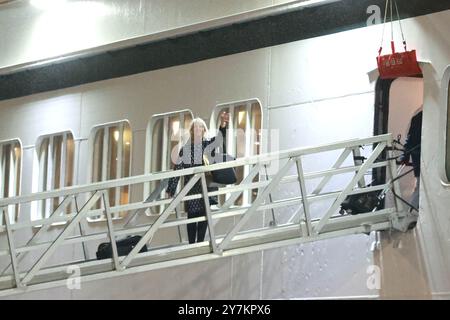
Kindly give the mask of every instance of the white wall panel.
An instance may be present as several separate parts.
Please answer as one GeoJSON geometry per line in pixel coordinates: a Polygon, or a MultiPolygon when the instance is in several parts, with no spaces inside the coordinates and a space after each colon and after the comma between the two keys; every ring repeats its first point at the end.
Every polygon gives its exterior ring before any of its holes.
{"type": "MultiPolygon", "coordinates": [[[[304,103],[333,97],[337,97],[366,92],[373,90],[372,86],[367,80],[367,73],[376,69],[376,59],[381,41],[382,25],[377,25],[366,28],[353,30],[278,46],[272,49],[272,69],[270,106],[276,106],[297,103],[304,103]],[[286,67],[291,71],[286,73],[286,67]]],[[[418,49],[417,55],[420,61],[433,61],[437,79],[442,78],[442,71],[448,61],[439,56],[439,52],[446,53],[450,52],[450,46],[443,30],[448,30],[447,13],[443,12],[433,15],[433,20],[426,16],[403,20],[402,22],[409,50],[418,49]]],[[[403,50],[398,24],[394,24],[395,36],[397,51],[403,50]]],[[[390,51],[390,27],[388,26],[385,33],[384,52],[387,55],[390,51]]]]}
{"type": "Polygon", "coordinates": [[[2,297],[2,299],[7,300],[46,300],[50,295],[52,300],[67,300],[72,298],[72,291],[71,291],[64,287],[57,287],[59,288],[54,288],[46,290],[46,294],[44,295],[40,292],[34,292],[23,294],[15,295],[4,297],[2,297]]]}
{"type": "Polygon", "coordinates": [[[113,280],[103,280],[99,282],[93,282],[84,284],[81,291],[77,291],[73,293],[75,299],[94,299],[98,298],[103,299],[174,299],[175,296],[178,299],[210,299],[213,297],[217,299],[230,299],[231,295],[229,281],[231,274],[230,259],[219,259],[219,260],[203,263],[198,263],[185,266],[154,271],[117,278],[113,280]],[[109,292],[105,292],[104,287],[110,288],[109,292]]]}
{"type": "Polygon", "coordinates": [[[150,1],[145,1],[145,33],[148,34],[171,29],[235,14],[264,7],[272,5],[273,0],[248,0],[244,1],[238,0],[172,0],[152,0],[150,1]]]}
{"type": "Polygon", "coordinates": [[[141,130],[146,128],[148,120],[155,114],[174,111],[187,108],[195,109],[194,116],[200,116],[208,120],[216,104],[244,99],[260,97],[264,105],[267,90],[266,86],[268,74],[266,67],[268,59],[268,50],[264,49],[236,55],[204,61],[198,63],[175,67],[137,75],[90,84],[79,88],[83,92],[82,113],[82,134],[84,138],[88,136],[92,126],[101,123],[124,119],[129,119],[133,130],[141,130]]]}
{"type": "MultiPolygon", "coordinates": [[[[280,141],[279,149],[282,150],[290,148],[307,147],[339,141],[359,138],[370,137],[373,133],[373,125],[374,93],[368,93],[344,98],[332,99],[282,108],[274,108],[270,109],[270,129],[279,129],[280,141]],[[289,118],[289,122],[285,120],[289,118]]],[[[315,169],[313,165],[321,165],[315,161],[310,163],[305,163],[305,169],[315,169]]]]}
{"type": "MultiPolygon", "coordinates": [[[[374,93],[369,93],[343,98],[333,99],[281,108],[270,109],[269,114],[270,130],[279,130],[279,145],[277,149],[271,149],[271,151],[310,147],[334,142],[360,138],[370,137],[373,133],[374,93]]],[[[304,172],[320,171],[330,169],[342,151],[335,151],[303,157],[304,172]]],[[[341,187],[343,182],[338,179],[333,179],[327,188],[341,187]]],[[[319,182],[311,180],[307,182],[308,190],[319,182]]],[[[351,156],[343,165],[352,165],[351,156]]],[[[284,188],[283,192],[293,191],[291,188],[284,188]]],[[[292,168],[290,173],[295,175],[296,169],[292,168]]],[[[362,150],[363,155],[370,150],[362,150]]],[[[276,145],[272,140],[272,148],[276,145]]]]}
{"type": "Polygon", "coordinates": [[[41,9],[30,5],[28,1],[22,1],[1,7],[0,14],[0,23],[5,27],[0,28],[0,38],[3,45],[0,56],[0,67],[9,66],[47,58],[102,45],[120,40],[143,35],[144,29],[145,10],[143,5],[136,5],[137,0],[121,1],[123,0],[93,1],[88,0],[80,1],[68,0],[59,5],[55,4],[46,9],[41,9]]]}
{"type": "Polygon", "coordinates": [[[69,92],[48,93],[37,96],[10,100],[3,103],[0,109],[0,116],[2,125],[0,127],[0,136],[2,140],[16,137],[20,137],[23,146],[34,145],[39,136],[45,134],[72,130],[75,139],[79,136],[81,95],[77,93],[73,93],[69,92]]]}
{"type": "Polygon", "coordinates": [[[379,27],[353,30],[343,33],[315,38],[273,47],[271,69],[272,70],[270,100],[269,104],[271,107],[284,105],[305,103],[330,98],[334,98],[373,90],[366,74],[377,66],[375,59],[380,42],[376,41],[379,27]]]}
{"type": "Polygon", "coordinates": [[[356,235],[341,238],[326,240],[318,242],[265,251],[263,261],[263,299],[284,299],[305,298],[370,296],[378,294],[378,290],[372,290],[367,287],[368,274],[366,269],[374,263],[370,248],[373,238],[363,235],[356,235]]]}
{"type": "MultiPolygon", "coordinates": [[[[425,75],[425,89],[423,121],[425,125],[423,129],[422,141],[421,177],[420,222],[421,226],[420,231],[422,248],[433,293],[441,293],[450,292],[450,241],[449,237],[450,231],[450,223],[448,213],[450,194],[450,188],[442,186],[443,174],[443,159],[445,155],[445,127],[447,108],[443,93],[448,83],[435,82],[431,79],[437,74],[430,68],[425,75]]],[[[450,54],[447,54],[447,61],[450,61],[450,54]]],[[[443,79],[448,79],[448,74],[443,79]]]]}
{"type": "Polygon", "coordinates": [[[172,29],[266,7],[291,2],[283,0],[137,0],[67,0],[58,5],[56,1],[45,9],[40,8],[30,5],[26,0],[0,6],[0,68],[53,57],[73,52],[96,47],[119,41],[172,29]]]}
{"type": "Polygon", "coordinates": [[[256,252],[254,253],[237,256],[231,258],[232,263],[231,294],[231,299],[240,300],[256,300],[261,298],[260,295],[262,283],[260,282],[261,276],[262,269],[261,271],[262,253],[260,252],[256,252]]]}

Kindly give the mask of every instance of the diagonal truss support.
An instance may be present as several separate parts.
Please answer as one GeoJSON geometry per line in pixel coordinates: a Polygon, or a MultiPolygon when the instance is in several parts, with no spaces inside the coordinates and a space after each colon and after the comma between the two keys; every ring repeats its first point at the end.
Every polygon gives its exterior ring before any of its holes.
{"type": "Polygon", "coordinates": [[[250,207],[241,218],[239,221],[225,237],[218,247],[220,253],[224,251],[227,247],[233,238],[239,231],[247,222],[253,214],[257,211],[258,207],[262,204],[266,197],[272,192],[275,187],[277,187],[280,181],[285,175],[292,166],[295,160],[291,158],[289,158],[286,164],[280,169],[276,175],[272,180],[269,185],[268,184],[260,194],[259,192],[257,197],[250,207]]]}
{"type": "Polygon", "coordinates": [[[135,257],[145,244],[149,242],[154,235],[158,229],[170,215],[173,211],[187,194],[199,179],[201,174],[195,174],[173,200],[147,232],[143,235],[141,239],[136,245],[133,249],[125,258],[120,265],[120,269],[125,269],[135,257]]]}
{"type": "Polygon", "coordinates": [[[80,211],[75,216],[72,220],[64,229],[57,238],[41,257],[26,275],[23,279],[22,283],[26,285],[32,280],[35,275],[49,259],[55,251],[59,245],[63,242],[68,235],[78,224],[85,216],[86,214],[101,196],[101,192],[96,191],[91,197],[80,211]]]}
{"type": "Polygon", "coordinates": [[[364,175],[368,169],[372,166],[375,161],[380,155],[386,146],[386,142],[380,142],[377,146],[371,155],[356,174],[344,190],[340,194],[334,202],[327,212],[324,217],[322,217],[319,223],[314,230],[314,234],[317,235],[321,232],[323,228],[331,217],[346,198],[355,185],[360,179],[364,177],[364,175]]]}

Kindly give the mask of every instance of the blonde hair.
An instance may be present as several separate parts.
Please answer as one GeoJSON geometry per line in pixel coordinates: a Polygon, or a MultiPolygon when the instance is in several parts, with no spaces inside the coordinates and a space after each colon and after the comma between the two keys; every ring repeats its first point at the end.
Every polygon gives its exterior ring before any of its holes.
{"type": "Polygon", "coordinates": [[[203,138],[207,138],[209,134],[208,128],[204,120],[200,118],[197,118],[193,119],[190,125],[189,132],[189,137],[192,143],[194,140],[194,127],[195,125],[199,125],[203,126],[204,130],[203,134],[203,138]]]}

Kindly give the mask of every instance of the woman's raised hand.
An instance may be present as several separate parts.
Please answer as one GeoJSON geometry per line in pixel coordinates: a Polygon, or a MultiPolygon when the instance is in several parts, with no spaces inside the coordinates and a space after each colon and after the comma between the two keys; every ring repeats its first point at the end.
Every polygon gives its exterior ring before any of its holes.
{"type": "Polygon", "coordinates": [[[229,121],[229,113],[224,111],[225,112],[222,112],[220,116],[221,120],[220,128],[221,127],[226,127],[229,121]]]}

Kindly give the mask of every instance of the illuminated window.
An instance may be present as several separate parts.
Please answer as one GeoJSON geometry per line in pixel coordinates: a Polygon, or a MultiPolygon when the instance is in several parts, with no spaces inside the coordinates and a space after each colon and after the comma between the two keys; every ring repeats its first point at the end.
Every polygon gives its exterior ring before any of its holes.
{"type": "Polygon", "coordinates": [[[450,80],[447,89],[447,130],[446,149],[446,171],[447,181],[450,181],[450,80]]]}
{"type": "MultiPolygon", "coordinates": [[[[98,126],[92,130],[89,141],[91,158],[91,168],[90,172],[91,182],[97,182],[117,179],[129,177],[131,172],[131,158],[132,132],[128,121],[124,120],[119,122],[98,126]]],[[[121,186],[123,187],[109,188],[109,198],[111,207],[115,206],[124,205],[129,203],[129,186],[121,186]]],[[[120,218],[126,213],[124,212],[114,214],[113,218],[120,218]]],[[[88,221],[96,221],[105,219],[104,215],[88,221]]],[[[96,208],[101,208],[101,199],[96,205],[96,208]]]]}
{"type": "MultiPolygon", "coordinates": [[[[226,139],[227,153],[238,158],[247,157],[257,155],[261,153],[262,117],[262,111],[260,102],[256,100],[252,100],[230,104],[226,104],[217,106],[213,115],[214,124],[217,129],[220,124],[220,114],[225,111],[229,113],[230,117],[230,121],[226,139]]],[[[245,192],[237,199],[235,204],[238,205],[248,204],[255,200],[257,195],[257,190],[245,192]]],[[[245,176],[247,176],[250,170],[250,166],[236,167],[237,183],[241,182],[245,176]]],[[[260,180],[258,174],[253,181],[256,182],[260,180]]]]}
{"type": "MultiPolygon", "coordinates": [[[[145,173],[158,172],[172,170],[174,165],[172,159],[176,160],[180,149],[183,145],[179,141],[185,142],[185,136],[190,126],[193,116],[191,110],[183,110],[175,112],[154,115],[148,125],[147,130],[147,141],[146,152],[145,173]]],[[[144,192],[145,198],[160,186],[159,180],[145,185],[144,192]]],[[[161,206],[160,208],[152,207],[151,213],[156,214],[161,213],[165,206],[161,206]]],[[[162,197],[164,192],[162,191],[162,197]]]]}
{"type": "MultiPolygon", "coordinates": [[[[50,135],[42,136],[37,140],[33,174],[33,192],[40,192],[59,189],[73,185],[74,171],[74,158],[75,146],[73,136],[71,132],[63,132],[50,135]]],[[[37,203],[32,203],[32,215],[34,220],[48,218],[56,209],[62,201],[64,197],[42,200],[37,203]]],[[[71,207],[69,204],[65,212],[70,213],[71,207]]]]}
{"type": "MultiPolygon", "coordinates": [[[[18,196],[20,192],[21,164],[22,158],[22,148],[19,140],[11,140],[0,142],[0,197],[3,198],[18,196]]],[[[16,222],[18,218],[18,205],[8,207],[8,212],[11,224],[12,223],[16,222]]],[[[0,224],[3,224],[3,211],[0,210],[0,224]]]]}

